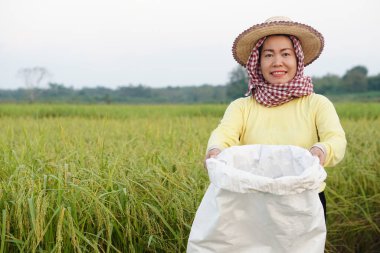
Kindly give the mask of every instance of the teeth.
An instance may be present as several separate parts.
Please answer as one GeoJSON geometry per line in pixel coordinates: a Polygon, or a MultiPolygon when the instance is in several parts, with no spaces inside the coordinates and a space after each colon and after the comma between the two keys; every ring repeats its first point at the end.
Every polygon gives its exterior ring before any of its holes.
{"type": "Polygon", "coordinates": [[[286,73],[282,71],[280,72],[273,72],[271,73],[276,75],[277,74],[282,74],[286,73]]]}

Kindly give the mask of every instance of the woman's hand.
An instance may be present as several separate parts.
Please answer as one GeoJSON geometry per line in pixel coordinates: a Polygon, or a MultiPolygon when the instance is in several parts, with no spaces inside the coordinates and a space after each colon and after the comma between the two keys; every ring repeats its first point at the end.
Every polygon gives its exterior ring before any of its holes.
{"type": "Polygon", "coordinates": [[[323,166],[325,162],[326,156],[324,152],[318,147],[315,146],[311,148],[310,151],[313,156],[317,156],[319,158],[320,164],[321,165],[323,166]]]}
{"type": "Polygon", "coordinates": [[[207,169],[206,164],[206,160],[210,158],[215,158],[221,151],[221,150],[217,148],[212,148],[214,149],[209,150],[206,155],[204,162],[204,168],[207,169]]]}

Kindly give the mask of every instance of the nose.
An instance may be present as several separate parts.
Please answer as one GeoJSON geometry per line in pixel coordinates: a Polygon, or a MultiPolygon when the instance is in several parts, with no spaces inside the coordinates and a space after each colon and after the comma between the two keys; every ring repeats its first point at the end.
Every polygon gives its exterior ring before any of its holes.
{"type": "Polygon", "coordinates": [[[282,66],[282,60],[280,56],[274,56],[273,59],[273,64],[272,62],[273,66],[278,67],[278,66],[282,66]]]}

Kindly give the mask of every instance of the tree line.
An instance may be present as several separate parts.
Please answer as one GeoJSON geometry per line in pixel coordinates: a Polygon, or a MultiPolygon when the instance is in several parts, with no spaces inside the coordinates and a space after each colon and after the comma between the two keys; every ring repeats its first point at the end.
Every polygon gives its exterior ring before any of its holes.
{"type": "MultiPolygon", "coordinates": [[[[243,96],[247,91],[248,80],[246,72],[244,68],[239,66],[231,71],[229,81],[223,85],[212,85],[206,84],[199,86],[173,87],[169,86],[164,88],[153,88],[139,84],[123,86],[113,89],[100,86],[93,88],[88,88],[76,89],[57,83],[49,83],[47,88],[39,88],[35,85],[31,85],[31,78],[34,71],[27,71],[24,69],[21,73],[28,82],[25,88],[21,88],[14,90],[0,90],[0,102],[12,102],[73,103],[182,103],[224,103],[243,96]]],[[[334,74],[327,74],[322,77],[313,77],[314,89],[316,93],[328,95],[360,93],[372,91],[380,91],[380,74],[373,76],[368,76],[368,71],[366,67],[362,66],[356,66],[349,70],[341,77],[334,74]]],[[[37,80],[41,82],[41,68],[35,68],[37,80]]]]}

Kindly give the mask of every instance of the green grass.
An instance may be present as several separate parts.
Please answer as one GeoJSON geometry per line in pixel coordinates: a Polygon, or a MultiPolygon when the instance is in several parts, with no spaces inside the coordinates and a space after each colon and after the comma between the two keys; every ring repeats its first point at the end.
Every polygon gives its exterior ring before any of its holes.
{"type": "Polygon", "coordinates": [[[103,105],[77,105],[55,104],[0,104],[0,117],[31,117],[36,119],[45,118],[73,117],[88,118],[103,118],[126,119],[146,118],[177,117],[187,116],[191,117],[204,116],[222,116],[227,105],[220,104],[214,105],[200,105],[196,106],[192,105],[103,105]]]}
{"type": "MultiPolygon", "coordinates": [[[[208,179],[202,165],[205,147],[210,133],[222,116],[226,105],[159,105],[154,106],[108,105],[6,105],[0,105],[0,208],[1,212],[0,252],[184,252],[194,215],[208,184],[208,179]]],[[[328,173],[326,193],[328,205],[328,239],[326,252],[379,252],[380,196],[379,190],[380,168],[380,104],[337,104],[337,110],[341,117],[348,141],[348,147],[345,159],[339,166],[327,169],[328,173]]]]}
{"type": "Polygon", "coordinates": [[[380,118],[374,120],[363,119],[355,120],[342,119],[342,123],[346,133],[348,144],[345,158],[342,163],[335,167],[327,169],[328,175],[326,192],[328,209],[328,244],[329,252],[379,252],[380,246],[380,166],[380,118]]]}
{"type": "MultiPolygon", "coordinates": [[[[165,117],[202,117],[221,118],[227,105],[223,104],[182,105],[92,105],[77,105],[55,104],[0,104],[0,118],[8,117],[12,118],[23,117],[30,117],[34,119],[49,118],[75,117],[97,119],[118,119],[118,120],[142,118],[149,118],[153,119],[165,117]]],[[[364,118],[369,119],[375,119],[380,116],[380,104],[371,102],[367,103],[361,103],[344,102],[336,104],[336,109],[341,118],[358,119],[364,118]]]]}
{"type": "Polygon", "coordinates": [[[344,102],[348,103],[349,102],[366,102],[379,103],[380,101],[380,91],[371,91],[367,92],[360,92],[352,93],[332,94],[327,94],[326,96],[332,100],[332,101],[341,103],[344,102]]]}

